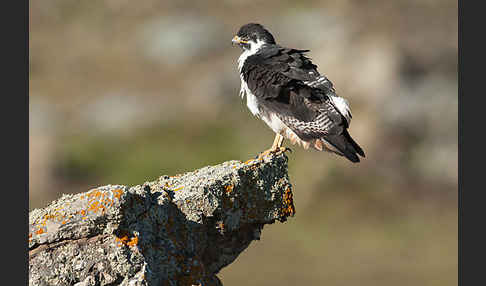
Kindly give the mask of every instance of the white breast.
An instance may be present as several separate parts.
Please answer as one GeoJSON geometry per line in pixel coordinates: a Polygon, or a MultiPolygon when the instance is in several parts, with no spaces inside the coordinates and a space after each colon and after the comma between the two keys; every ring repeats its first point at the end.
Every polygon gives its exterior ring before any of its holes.
{"type": "Polygon", "coordinates": [[[256,96],[252,94],[250,90],[248,88],[245,82],[242,79],[242,87],[240,88],[244,89],[244,94],[246,94],[247,104],[247,106],[253,115],[260,117],[260,113],[258,103],[256,96]]]}
{"type": "Polygon", "coordinates": [[[240,78],[241,82],[240,93],[239,93],[242,98],[246,95],[247,101],[247,106],[253,115],[260,117],[260,115],[257,98],[252,94],[243,78],[243,76],[241,72],[245,62],[248,57],[258,52],[258,51],[265,42],[259,41],[256,43],[251,43],[251,50],[246,50],[242,53],[238,59],[238,69],[240,73],[240,78]]]}

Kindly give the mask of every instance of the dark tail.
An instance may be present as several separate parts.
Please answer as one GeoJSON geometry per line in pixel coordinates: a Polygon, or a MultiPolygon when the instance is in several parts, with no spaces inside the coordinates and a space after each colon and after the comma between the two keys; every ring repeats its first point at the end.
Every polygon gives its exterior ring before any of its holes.
{"type": "Polygon", "coordinates": [[[360,146],[352,139],[347,130],[344,130],[343,134],[337,135],[329,135],[324,137],[323,139],[336,148],[344,156],[349,160],[354,163],[360,162],[360,158],[356,155],[358,154],[362,157],[366,157],[365,156],[364,152],[360,146]]]}

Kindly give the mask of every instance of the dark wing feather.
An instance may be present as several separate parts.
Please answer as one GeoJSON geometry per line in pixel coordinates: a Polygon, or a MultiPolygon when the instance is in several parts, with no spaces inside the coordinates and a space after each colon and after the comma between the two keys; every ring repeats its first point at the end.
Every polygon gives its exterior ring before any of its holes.
{"type": "Polygon", "coordinates": [[[253,58],[257,61],[264,67],[274,71],[277,71],[292,79],[301,81],[302,83],[311,87],[320,89],[327,95],[335,95],[335,91],[333,85],[326,76],[320,74],[317,70],[317,66],[304,54],[310,50],[287,49],[276,45],[269,45],[253,58]]]}
{"type": "Polygon", "coordinates": [[[275,113],[300,138],[306,141],[319,138],[325,140],[336,148],[351,161],[356,162],[356,153],[365,155],[357,144],[352,140],[346,130],[348,123],[344,117],[333,104],[329,97],[336,94],[332,84],[326,77],[319,74],[316,66],[303,54],[309,50],[299,50],[283,48],[277,45],[267,46],[258,53],[247,58],[242,69],[243,77],[252,93],[256,96],[262,106],[266,109],[275,113]]]}
{"type": "MultiPolygon", "coordinates": [[[[318,88],[307,85],[306,82],[315,81],[320,77],[316,66],[303,54],[309,50],[300,50],[283,48],[277,45],[271,45],[264,48],[258,53],[247,58],[242,69],[243,77],[252,93],[258,98],[260,103],[266,107],[283,115],[293,117],[304,122],[313,122],[319,116],[337,125],[342,125],[347,127],[346,121],[329,99],[329,95],[334,95],[334,88],[326,88],[323,86],[318,88]]],[[[331,129],[324,131],[327,133],[331,129]]]]}

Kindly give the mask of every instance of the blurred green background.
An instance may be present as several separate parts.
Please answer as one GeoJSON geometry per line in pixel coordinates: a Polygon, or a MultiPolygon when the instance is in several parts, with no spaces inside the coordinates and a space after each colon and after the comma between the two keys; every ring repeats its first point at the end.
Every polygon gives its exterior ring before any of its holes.
{"type": "Polygon", "coordinates": [[[43,207],[63,193],[76,193],[107,184],[133,185],[229,160],[248,160],[271,145],[274,134],[263,122],[253,117],[238,95],[240,83],[236,62],[241,50],[231,46],[231,39],[241,25],[250,22],[263,23],[283,46],[311,50],[309,55],[322,73],[330,78],[340,95],[349,100],[353,114],[350,132],[365,150],[367,157],[357,165],[331,154],[307,151],[295,146],[289,157],[289,172],[293,187],[297,215],[284,224],[278,223],[265,227],[260,241],[253,242],[241,256],[218,275],[225,285],[451,285],[457,285],[457,213],[458,113],[457,56],[457,1],[432,0],[362,1],[251,1],[235,0],[213,1],[139,1],[117,0],[93,1],[52,0],[30,2],[30,78],[29,209],[43,207]]]}

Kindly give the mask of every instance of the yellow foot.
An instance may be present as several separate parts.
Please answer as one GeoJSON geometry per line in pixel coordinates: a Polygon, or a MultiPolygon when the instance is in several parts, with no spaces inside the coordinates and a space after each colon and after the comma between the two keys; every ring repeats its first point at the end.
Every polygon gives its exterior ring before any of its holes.
{"type": "Polygon", "coordinates": [[[275,154],[276,155],[281,154],[287,152],[287,151],[291,152],[293,151],[289,148],[285,147],[278,147],[274,149],[269,149],[259,154],[257,158],[258,160],[262,160],[265,157],[271,154],[275,154]]]}
{"type": "Polygon", "coordinates": [[[257,158],[258,160],[262,160],[265,157],[271,154],[271,153],[275,153],[277,151],[275,150],[270,149],[268,150],[267,150],[259,154],[257,158]]]}

